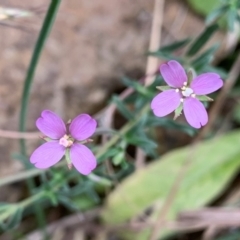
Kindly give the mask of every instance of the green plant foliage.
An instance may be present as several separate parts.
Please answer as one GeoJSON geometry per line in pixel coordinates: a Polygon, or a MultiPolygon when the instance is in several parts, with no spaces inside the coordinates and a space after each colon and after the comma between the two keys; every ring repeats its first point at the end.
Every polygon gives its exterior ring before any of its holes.
{"type": "Polygon", "coordinates": [[[190,41],[190,40],[188,37],[187,39],[181,40],[168,45],[164,46],[158,50],[154,52],[149,52],[149,55],[154,55],[152,56],[160,57],[165,56],[169,54],[171,56],[170,54],[175,51],[181,49],[187,45],[190,41]]]}
{"type": "Polygon", "coordinates": [[[213,55],[217,50],[219,48],[219,44],[216,44],[214,45],[205,51],[199,56],[198,56],[193,60],[192,65],[196,71],[197,71],[204,68],[205,66],[210,64],[213,59],[213,55]]]}
{"type": "Polygon", "coordinates": [[[209,13],[220,5],[221,1],[217,0],[200,0],[202,1],[196,0],[187,0],[187,1],[194,10],[199,13],[204,15],[208,15],[209,13]]]}
{"type": "Polygon", "coordinates": [[[18,226],[22,218],[23,208],[21,207],[16,206],[12,205],[11,208],[13,209],[13,213],[6,222],[0,222],[0,229],[4,231],[7,231],[12,229],[18,226]]]}
{"type": "Polygon", "coordinates": [[[133,119],[134,116],[133,115],[129,109],[125,105],[117,96],[113,96],[112,99],[112,100],[116,105],[118,109],[125,118],[131,120],[129,119],[133,119]]]}
{"type": "Polygon", "coordinates": [[[207,42],[216,31],[218,29],[218,25],[217,24],[213,24],[213,25],[208,26],[192,44],[189,49],[187,53],[188,56],[193,56],[193,55],[198,53],[201,49],[207,42]]]}
{"type": "Polygon", "coordinates": [[[215,239],[218,240],[239,240],[240,238],[240,231],[238,230],[234,230],[232,231],[228,234],[219,238],[215,239]]]}
{"type": "MultiPolygon", "coordinates": [[[[219,196],[234,177],[240,166],[240,151],[239,147],[240,141],[240,132],[237,131],[221,137],[200,143],[196,146],[190,146],[175,150],[167,154],[160,159],[151,164],[145,168],[133,174],[111,193],[106,201],[106,205],[102,215],[103,220],[108,224],[120,224],[140,215],[151,206],[154,213],[154,208],[157,204],[159,210],[163,204],[177,176],[183,167],[186,167],[186,161],[191,161],[182,181],[178,192],[167,217],[173,219],[181,211],[195,209],[204,206],[219,196]]],[[[125,239],[136,239],[133,237],[125,239]]],[[[138,239],[147,239],[138,237],[138,239]]]]}

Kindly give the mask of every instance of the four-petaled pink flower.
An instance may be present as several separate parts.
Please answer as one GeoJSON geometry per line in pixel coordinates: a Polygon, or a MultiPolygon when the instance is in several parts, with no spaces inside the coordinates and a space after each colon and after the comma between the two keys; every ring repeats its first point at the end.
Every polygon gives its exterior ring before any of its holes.
{"type": "Polygon", "coordinates": [[[83,114],[79,115],[71,121],[68,130],[62,119],[54,113],[49,110],[44,110],[41,115],[41,117],[37,119],[36,124],[37,128],[48,138],[43,138],[48,141],[42,145],[33,152],[30,158],[30,162],[34,164],[38,168],[43,169],[48,168],[59,162],[65,154],[68,161],[69,167],[74,166],[81,174],[86,175],[88,174],[96,167],[97,163],[96,159],[90,149],[83,145],[83,143],[88,142],[88,138],[96,131],[97,122],[87,114],[83,114]]]}
{"type": "Polygon", "coordinates": [[[163,78],[168,85],[171,89],[164,91],[156,96],[151,103],[151,107],[153,111],[156,116],[161,117],[165,116],[169,114],[175,110],[183,103],[183,110],[187,121],[192,127],[196,128],[200,128],[208,123],[208,116],[205,108],[203,104],[198,100],[198,96],[200,96],[211,93],[217,90],[223,86],[223,82],[218,74],[214,73],[204,73],[200,75],[193,79],[193,81],[189,83],[187,75],[183,67],[175,60],[171,60],[165,64],[160,65],[160,71],[163,78]]]}

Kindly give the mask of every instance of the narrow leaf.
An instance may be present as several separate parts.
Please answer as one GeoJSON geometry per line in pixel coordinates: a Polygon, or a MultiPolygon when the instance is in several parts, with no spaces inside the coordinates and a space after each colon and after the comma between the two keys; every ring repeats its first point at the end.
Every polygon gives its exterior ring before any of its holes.
{"type": "Polygon", "coordinates": [[[234,30],[234,26],[237,19],[237,9],[233,8],[232,8],[228,11],[227,16],[228,28],[231,32],[232,31],[234,30]]]}
{"type": "Polygon", "coordinates": [[[157,86],[156,88],[159,90],[163,91],[171,89],[171,87],[169,86],[157,86]]]}
{"type": "Polygon", "coordinates": [[[205,95],[201,95],[203,96],[196,96],[197,99],[201,101],[213,101],[213,99],[205,95]]]}
{"type": "Polygon", "coordinates": [[[123,77],[122,80],[125,85],[129,87],[131,87],[136,91],[143,95],[150,97],[154,96],[153,95],[153,93],[147,88],[142,85],[138,82],[130,79],[126,77],[123,77]]]}
{"type": "Polygon", "coordinates": [[[228,6],[226,5],[225,5],[221,6],[221,7],[214,10],[207,16],[206,20],[206,24],[209,24],[207,25],[211,24],[216,21],[223,15],[224,15],[228,8],[228,6]]]}
{"type": "Polygon", "coordinates": [[[183,108],[183,104],[181,103],[178,108],[174,111],[175,115],[174,116],[174,120],[176,120],[182,113],[183,108]]]}
{"type": "Polygon", "coordinates": [[[215,44],[215,45],[211,47],[205,51],[199,56],[193,60],[192,64],[194,68],[198,70],[204,66],[208,64],[212,61],[213,57],[213,55],[217,50],[219,48],[219,44],[215,44]]]}
{"type": "Polygon", "coordinates": [[[15,213],[13,214],[5,225],[5,226],[7,229],[8,230],[15,228],[18,224],[19,225],[20,222],[22,218],[23,208],[18,206],[17,205],[15,213]]]}
{"type": "Polygon", "coordinates": [[[164,46],[157,51],[155,52],[172,52],[182,48],[187,45],[190,41],[190,39],[188,38],[186,39],[172,43],[172,44],[164,46]]]}
{"type": "Polygon", "coordinates": [[[118,109],[123,116],[129,120],[134,118],[133,114],[130,111],[125,105],[117,96],[113,96],[112,100],[116,105],[118,109]]]}
{"type": "Polygon", "coordinates": [[[218,28],[218,26],[219,25],[215,24],[207,27],[204,31],[193,43],[190,47],[187,53],[188,56],[192,56],[194,55],[203,47],[213,34],[214,33],[215,33],[218,28]]]}

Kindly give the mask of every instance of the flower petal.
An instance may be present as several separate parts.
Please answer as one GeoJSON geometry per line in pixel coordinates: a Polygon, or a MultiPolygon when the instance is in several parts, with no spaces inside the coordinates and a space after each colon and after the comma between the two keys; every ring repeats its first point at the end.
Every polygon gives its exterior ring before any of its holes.
{"type": "Polygon", "coordinates": [[[177,88],[183,87],[183,83],[186,82],[187,82],[187,76],[185,71],[181,64],[174,60],[172,60],[164,64],[163,63],[160,67],[160,71],[165,81],[169,86],[177,88]]]}
{"type": "Polygon", "coordinates": [[[97,124],[96,120],[87,114],[83,114],[79,115],[75,118],[72,121],[69,127],[69,129],[71,136],[75,139],[80,141],[88,138],[95,132],[97,124]]]}
{"type": "Polygon", "coordinates": [[[66,127],[62,119],[57,115],[51,111],[49,110],[44,110],[41,115],[41,117],[37,119],[36,124],[37,128],[44,134],[49,137],[53,139],[59,139],[65,135],[66,133],[66,127]]]}
{"type": "Polygon", "coordinates": [[[74,166],[80,173],[84,175],[88,175],[92,170],[96,168],[97,162],[95,157],[90,149],[85,146],[81,144],[76,144],[75,142],[70,149],[70,158],[74,166]]]}
{"type": "Polygon", "coordinates": [[[198,95],[203,95],[211,93],[218,90],[219,89],[223,86],[223,82],[219,75],[215,73],[205,73],[198,76],[194,79],[190,85],[191,89],[193,89],[194,93],[198,95]]]}
{"type": "Polygon", "coordinates": [[[36,167],[42,169],[48,168],[52,166],[62,159],[61,158],[64,156],[65,150],[65,148],[57,142],[47,142],[42,145],[35,150],[30,157],[30,162],[34,164],[35,166],[36,167]]]}
{"type": "Polygon", "coordinates": [[[183,109],[185,117],[187,121],[192,127],[196,128],[200,128],[208,123],[208,115],[206,110],[204,106],[200,101],[195,98],[190,97],[185,99],[184,100],[183,105],[183,109]]]}
{"type": "Polygon", "coordinates": [[[174,90],[166,90],[154,97],[151,103],[151,108],[156,116],[161,117],[165,116],[172,112],[179,106],[181,102],[180,101],[181,97],[179,93],[174,90]]]}

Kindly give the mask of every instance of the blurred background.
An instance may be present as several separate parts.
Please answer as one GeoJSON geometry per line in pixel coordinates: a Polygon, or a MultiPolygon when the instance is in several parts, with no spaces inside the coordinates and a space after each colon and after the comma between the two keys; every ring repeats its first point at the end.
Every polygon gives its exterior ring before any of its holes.
{"type": "MultiPolygon", "coordinates": [[[[68,0],[61,3],[53,28],[43,50],[35,75],[30,97],[26,126],[26,131],[37,133],[35,122],[43,109],[50,109],[56,112],[66,121],[80,113],[97,114],[108,106],[113,95],[122,93],[127,88],[121,78],[127,76],[132,79],[140,80],[145,76],[155,4],[155,0],[106,0],[102,1],[82,0],[68,0]]],[[[0,129],[10,131],[18,131],[19,124],[20,105],[25,77],[36,41],[50,1],[24,0],[20,1],[8,0],[0,0],[0,7],[0,129]]],[[[1,232],[1,240],[17,239],[88,240],[155,239],[136,234],[123,236],[126,224],[130,224],[132,219],[147,219],[153,210],[152,204],[140,214],[125,221],[117,220],[117,226],[111,227],[110,213],[114,214],[114,200],[110,200],[110,207],[107,198],[115,188],[116,184],[111,188],[97,190],[99,202],[93,204],[83,203],[78,211],[71,211],[62,205],[44,207],[47,233],[44,237],[31,212],[15,229],[15,234],[10,230],[1,232]]],[[[187,38],[196,39],[206,28],[206,16],[223,2],[216,0],[165,0],[162,6],[161,27],[158,34],[160,38],[159,47],[170,45],[187,38]]],[[[174,235],[163,234],[167,239],[240,239],[240,212],[237,207],[230,213],[220,209],[218,213],[224,221],[216,227],[210,223],[216,218],[215,211],[207,208],[200,213],[192,212],[183,216],[184,220],[174,230],[174,235]],[[196,218],[201,220],[188,229],[189,221],[196,218]],[[226,223],[229,218],[236,220],[231,224],[226,223]],[[181,230],[185,230],[177,235],[175,230],[181,230]]],[[[226,20],[222,19],[219,28],[204,45],[200,52],[202,53],[218,42],[219,46],[211,57],[211,63],[220,69],[222,74],[226,79],[237,58],[239,50],[239,24],[234,25],[234,30],[228,30],[226,20]]],[[[235,82],[224,98],[225,100],[217,114],[214,125],[207,137],[221,136],[230,131],[236,132],[240,125],[239,90],[239,71],[235,77],[235,82]]],[[[238,166],[236,162],[223,177],[226,181],[221,183],[218,189],[207,184],[208,191],[214,194],[192,209],[196,211],[201,207],[211,206],[220,207],[229,202],[236,204],[240,201],[238,166]]],[[[157,156],[192,143],[197,135],[197,131],[169,123],[160,127],[155,135],[157,156]]],[[[19,140],[0,131],[0,178],[5,179],[21,172],[25,168],[19,156],[19,140]]],[[[23,200],[29,196],[25,181],[21,180],[14,183],[1,186],[0,202],[16,203],[23,200]]],[[[222,148],[224,152],[231,151],[231,156],[238,157],[237,149],[232,150],[228,145],[238,145],[240,141],[239,134],[227,138],[208,149],[204,145],[197,155],[207,152],[217,151],[222,148]]],[[[139,176],[125,188],[120,186],[121,191],[114,195],[113,199],[123,195],[131,195],[131,186],[142,181],[146,183],[145,187],[131,199],[137,206],[146,189],[148,181],[139,176]]],[[[39,144],[39,139],[27,139],[27,152],[28,156],[39,144]]],[[[130,156],[130,161],[135,169],[136,150],[132,144],[127,150],[130,156]]],[[[125,122],[118,111],[114,119],[114,127],[118,129],[125,122]]],[[[218,182],[221,177],[220,173],[214,173],[214,167],[209,180],[218,182]],[[217,180],[211,178],[215,174],[220,174],[217,180]]],[[[149,170],[157,182],[161,172],[154,172],[154,168],[149,170]]],[[[146,227],[140,222],[134,228],[135,232],[146,227]]],[[[133,170],[121,175],[120,182],[127,176],[132,175],[133,170]]],[[[153,157],[144,155],[146,163],[153,162],[153,157]]],[[[161,55],[157,65],[169,59],[161,55]]],[[[126,208],[135,209],[128,201],[124,204],[126,208]]],[[[181,56],[182,50],[176,50],[174,56],[181,56]]],[[[202,167],[204,172],[209,155],[205,154],[206,163],[202,167]]],[[[194,202],[202,196],[197,191],[194,202]]],[[[187,201],[188,197],[187,193],[180,201],[187,201]]],[[[160,180],[159,188],[167,182],[160,180]]],[[[182,124],[186,121],[181,117],[178,121],[182,124]]],[[[36,178],[37,185],[42,181],[36,178]]],[[[174,179],[170,171],[169,178],[174,179]]],[[[235,69],[240,68],[239,62],[235,69]]],[[[198,164],[194,168],[199,169],[198,164]]]]}

